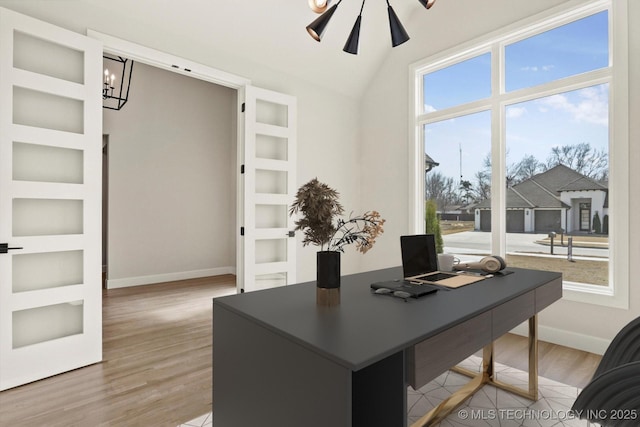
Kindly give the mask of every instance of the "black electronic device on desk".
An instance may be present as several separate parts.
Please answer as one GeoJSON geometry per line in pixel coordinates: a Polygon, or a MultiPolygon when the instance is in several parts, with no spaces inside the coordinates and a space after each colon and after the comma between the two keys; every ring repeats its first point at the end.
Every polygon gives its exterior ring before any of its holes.
{"type": "Polygon", "coordinates": [[[426,284],[414,284],[406,280],[395,280],[391,281],[376,282],[370,285],[372,290],[376,293],[381,294],[388,294],[404,298],[417,298],[434,293],[439,289],[438,287],[426,284]]]}
{"type": "Polygon", "coordinates": [[[411,235],[401,236],[400,240],[403,272],[404,279],[413,283],[422,284],[428,284],[452,288],[456,288],[470,284],[485,279],[486,276],[455,273],[438,271],[436,246],[435,239],[433,234],[421,234],[419,235],[411,235]]]}

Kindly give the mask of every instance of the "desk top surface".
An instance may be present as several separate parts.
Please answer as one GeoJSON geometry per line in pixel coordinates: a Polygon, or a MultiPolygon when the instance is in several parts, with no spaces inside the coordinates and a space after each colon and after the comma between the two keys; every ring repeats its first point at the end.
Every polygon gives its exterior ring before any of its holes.
{"type": "Polygon", "coordinates": [[[561,287],[561,273],[511,268],[515,273],[504,276],[498,276],[456,289],[444,290],[416,299],[403,299],[373,294],[370,288],[371,283],[402,278],[402,268],[396,267],[345,276],[341,277],[341,304],[335,307],[324,307],[316,305],[316,282],[310,282],[214,299],[214,312],[217,306],[224,307],[300,344],[352,370],[358,370],[510,300],[555,280],[561,287]]]}

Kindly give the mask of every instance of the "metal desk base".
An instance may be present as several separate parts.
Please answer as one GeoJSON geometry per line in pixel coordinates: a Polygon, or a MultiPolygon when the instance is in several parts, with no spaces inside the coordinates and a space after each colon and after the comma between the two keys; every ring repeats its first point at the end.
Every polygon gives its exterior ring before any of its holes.
{"type": "Polygon", "coordinates": [[[537,314],[527,320],[529,326],[528,341],[528,361],[529,367],[528,390],[499,381],[495,378],[494,361],[494,347],[493,343],[486,345],[483,349],[483,358],[482,369],[480,373],[456,366],[450,370],[470,377],[473,379],[413,424],[411,427],[424,427],[434,425],[442,421],[465,401],[486,384],[489,384],[501,389],[534,401],[538,401],[538,329],[537,314]]]}

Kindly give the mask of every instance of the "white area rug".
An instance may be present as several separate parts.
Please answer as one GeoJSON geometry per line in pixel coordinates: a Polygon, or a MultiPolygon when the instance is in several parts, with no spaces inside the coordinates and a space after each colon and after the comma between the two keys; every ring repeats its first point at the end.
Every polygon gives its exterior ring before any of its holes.
{"type": "MultiPolygon", "coordinates": [[[[567,426],[586,426],[586,421],[578,419],[569,411],[579,392],[578,388],[544,378],[539,376],[539,400],[534,402],[488,385],[484,386],[439,424],[444,427],[459,426],[505,427],[518,426],[536,427],[567,426]]],[[[407,401],[409,426],[469,381],[470,377],[448,371],[417,391],[409,387],[407,401]]],[[[526,389],[528,385],[528,373],[496,363],[495,365],[496,377],[500,381],[526,389]]],[[[459,365],[479,373],[482,361],[480,357],[472,356],[459,365]]]]}
{"type": "MultiPolygon", "coordinates": [[[[578,419],[569,411],[580,390],[575,387],[539,377],[539,400],[534,402],[488,385],[487,384],[439,424],[443,427],[552,427],[569,426],[583,427],[587,425],[586,421],[578,419]]],[[[448,371],[418,390],[409,387],[407,393],[408,427],[469,381],[470,377],[448,371]]],[[[506,383],[524,388],[528,388],[528,373],[496,363],[495,368],[497,379],[506,383]]],[[[208,413],[178,427],[213,427],[213,415],[208,413]]],[[[481,357],[471,356],[459,365],[479,373],[482,361],[481,357]]]]}

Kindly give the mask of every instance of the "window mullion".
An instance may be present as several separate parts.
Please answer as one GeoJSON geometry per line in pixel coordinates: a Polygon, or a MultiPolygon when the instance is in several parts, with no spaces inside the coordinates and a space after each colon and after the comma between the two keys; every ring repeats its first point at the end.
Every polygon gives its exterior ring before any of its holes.
{"type": "Polygon", "coordinates": [[[501,95],[504,91],[505,84],[504,47],[495,42],[492,46],[491,81],[492,92],[491,101],[491,132],[492,188],[491,209],[492,213],[491,249],[491,253],[505,256],[506,250],[506,219],[504,213],[506,209],[506,168],[505,164],[506,158],[506,145],[504,127],[505,122],[504,109],[500,102],[501,95]]]}
{"type": "Polygon", "coordinates": [[[534,87],[526,88],[500,94],[500,101],[504,104],[513,104],[546,97],[560,93],[568,92],[588,87],[610,82],[613,73],[611,68],[605,68],[569,77],[542,84],[534,87]]]}
{"type": "Polygon", "coordinates": [[[482,111],[491,110],[493,101],[490,97],[486,99],[472,102],[465,104],[428,113],[417,116],[416,121],[419,124],[427,124],[450,119],[461,116],[477,113],[482,111]]]}

